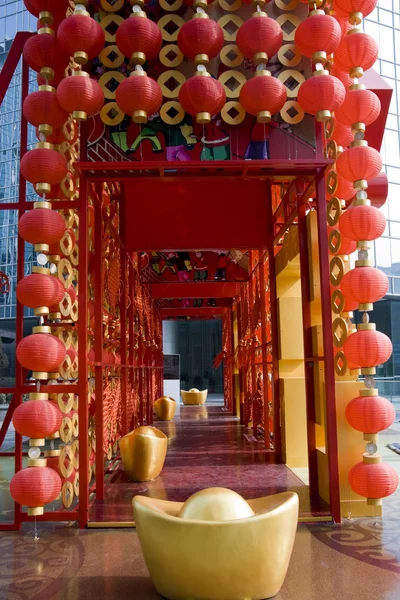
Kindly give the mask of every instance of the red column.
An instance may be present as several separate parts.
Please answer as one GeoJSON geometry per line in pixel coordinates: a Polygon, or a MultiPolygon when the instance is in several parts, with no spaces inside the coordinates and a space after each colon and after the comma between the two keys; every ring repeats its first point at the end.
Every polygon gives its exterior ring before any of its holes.
{"type": "Polygon", "coordinates": [[[102,183],[96,184],[96,194],[97,198],[94,205],[95,214],[94,219],[95,230],[94,241],[95,265],[94,306],[95,364],[95,403],[96,425],[96,497],[99,501],[104,499],[104,424],[103,401],[104,370],[102,365],[103,359],[103,325],[102,320],[104,303],[103,274],[102,246],[103,244],[103,221],[101,201],[102,195],[102,183]]]}
{"type": "Polygon", "coordinates": [[[264,249],[260,249],[259,272],[260,293],[261,309],[261,326],[262,338],[261,342],[262,346],[262,364],[263,378],[264,428],[264,440],[266,448],[270,449],[269,409],[269,397],[268,374],[268,367],[267,363],[268,359],[267,347],[268,339],[267,335],[266,310],[266,287],[264,265],[264,257],[265,253],[264,249]]]}

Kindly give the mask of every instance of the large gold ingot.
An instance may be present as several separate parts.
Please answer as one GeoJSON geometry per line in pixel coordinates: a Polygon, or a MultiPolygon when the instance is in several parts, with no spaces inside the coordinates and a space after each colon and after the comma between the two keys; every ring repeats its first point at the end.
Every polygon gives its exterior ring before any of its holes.
{"type": "Polygon", "coordinates": [[[166,456],[168,440],[164,433],[154,427],[146,426],[142,426],[129,433],[120,440],[120,451],[124,469],[128,476],[129,480],[136,481],[149,481],[158,477],[162,470],[166,456]]]}
{"type": "Polygon", "coordinates": [[[174,417],[176,409],[176,403],[174,399],[167,396],[163,396],[154,402],[154,408],[156,415],[160,420],[165,421],[171,421],[174,417]]]}
{"type": "Polygon", "coordinates": [[[184,405],[201,405],[205,404],[207,396],[208,390],[198,391],[200,390],[191,391],[193,390],[187,391],[181,390],[181,395],[184,405]]]}
{"type": "Polygon", "coordinates": [[[185,510],[183,503],[173,502],[138,496],[133,499],[134,512],[137,531],[147,567],[159,594],[170,600],[258,600],[275,596],[279,591],[284,581],[293,547],[298,519],[298,496],[291,491],[267,497],[247,501],[249,510],[244,511],[235,494],[220,489],[219,507],[212,517],[218,516],[219,520],[201,520],[208,511],[206,502],[215,502],[218,489],[203,491],[203,496],[199,493],[187,501],[186,507],[193,503],[192,517],[198,512],[198,516],[195,520],[179,517],[180,513],[185,510]],[[226,502],[226,516],[222,507],[226,502]]]}

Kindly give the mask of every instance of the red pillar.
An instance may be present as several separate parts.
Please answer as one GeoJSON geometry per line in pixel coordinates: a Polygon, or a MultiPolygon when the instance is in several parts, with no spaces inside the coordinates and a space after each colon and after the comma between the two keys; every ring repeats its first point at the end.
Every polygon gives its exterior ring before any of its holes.
{"type": "Polygon", "coordinates": [[[104,303],[103,274],[102,246],[103,244],[103,219],[101,202],[102,196],[102,183],[96,184],[96,194],[97,198],[94,205],[94,222],[95,230],[94,243],[95,263],[94,308],[95,364],[95,403],[96,425],[96,499],[100,500],[104,500],[104,424],[103,401],[104,370],[102,365],[103,359],[103,325],[102,320],[104,303]]]}

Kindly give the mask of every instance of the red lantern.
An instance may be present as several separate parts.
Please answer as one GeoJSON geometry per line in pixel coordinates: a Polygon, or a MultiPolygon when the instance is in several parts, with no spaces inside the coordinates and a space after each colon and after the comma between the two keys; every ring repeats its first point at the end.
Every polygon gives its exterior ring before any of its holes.
{"type": "Polygon", "coordinates": [[[46,400],[29,400],[16,408],[13,414],[12,421],[15,429],[20,435],[28,437],[32,439],[42,439],[54,434],[60,429],[63,419],[63,415],[58,406],[46,400]]]}
{"type": "Polygon", "coordinates": [[[361,329],[348,337],[344,344],[344,352],[348,361],[352,364],[354,369],[365,368],[373,368],[386,362],[390,357],[392,353],[392,344],[389,338],[381,332],[371,329],[361,329]]]}
{"type": "Polygon", "coordinates": [[[42,243],[50,245],[61,240],[66,228],[64,220],[58,212],[44,208],[36,208],[23,214],[18,223],[19,231],[20,236],[27,242],[33,244],[38,244],[42,243]]]}
{"type": "Polygon", "coordinates": [[[345,97],[345,89],[341,81],[335,77],[331,76],[325,69],[320,71],[315,71],[312,77],[301,84],[298,95],[298,102],[305,112],[316,116],[316,121],[325,121],[330,119],[332,115],[331,113],[337,110],[343,102],[345,97]]]}
{"type": "Polygon", "coordinates": [[[277,21],[268,17],[263,11],[254,16],[244,22],[237,32],[236,43],[242,54],[256,64],[267,63],[270,58],[276,54],[282,45],[283,37],[282,29],[277,21]]]}
{"type": "Polygon", "coordinates": [[[63,21],[60,25],[57,32],[57,37],[62,47],[66,53],[73,57],[74,61],[79,64],[85,64],[99,55],[104,48],[105,38],[105,34],[101,25],[94,20],[87,11],[78,11],[63,21]]]}
{"type": "Polygon", "coordinates": [[[223,31],[219,24],[212,20],[204,13],[200,13],[195,17],[185,23],[180,29],[178,35],[178,44],[179,48],[184,55],[197,64],[207,64],[209,60],[216,57],[220,52],[224,43],[224,36],[223,31]]]}
{"type": "Polygon", "coordinates": [[[356,192],[353,187],[353,184],[342,177],[338,176],[337,179],[337,184],[336,188],[334,192],[331,196],[335,196],[342,200],[350,200],[355,196],[356,192]]]}
{"type": "Polygon", "coordinates": [[[376,6],[378,0],[334,0],[334,7],[335,11],[341,15],[345,15],[349,17],[349,21],[353,23],[361,23],[362,19],[372,13],[376,6]]]}
{"type": "Polygon", "coordinates": [[[240,102],[247,113],[257,117],[258,122],[263,123],[269,122],[273,114],[278,113],[283,107],[287,98],[286,88],[279,79],[272,77],[268,70],[257,71],[256,76],[246,82],[243,86],[240,92],[240,102]]]}
{"type": "Polygon", "coordinates": [[[207,73],[198,71],[195,75],[186,81],[182,86],[179,92],[179,101],[183,109],[189,114],[196,117],[197,123],[206,124],[210,122],[212,117],[221,111],[226,101],[226,95],[223,86],[218,80],[214,79],[207,73]]]}
{"type": "Polygon", "coordinates": [[[43,506],[57,499],[61,491],[62,483],[60,476],[52,469],[47,467],[28,467],[17,472],[12,479],[10,483],[10,493],[13,499],[18,503],[32,509],[37,509],[34,511],[27,511],[31,514],[43,514],[43,506]]]}
{"type": "Polygon", "coordinates": [[[66,160],[60,153],[53,149],[52,145],[45,142],[38,144],[38,147],[26,153],[23,157],[20,163],[20,170],[23,177],[28,181],[35,185],[38,191],[49,192],[52,185],[58,184],[63,180],[67,173],[68,169],[66,160]]]}
{"type": "Polygon", "coordinates": [[[384,215],[380,210],[373,206],[367,205],[350,206],[340,217],[340,227],[347,237],[356,241],[371,241],[379,238],[384,233],[386,225],[386,219],[384,215]]]}
{"type": "Polygon", "coordinates": [[[360,142],[364,145],[358,145],[345,150],[338,158],[336,162],[336,167],[338,174],[354,184],[354,188],[366,187],[365,182],[377,176],[380,172],[382,168],[382,160],[378,151],[366,145],[366,142],[360,142]]]}
{"type": "Polygon", "coordinates": [[[40,19],[41,23],[52,23],[52,16],[65,17],[69,6],[68,0],[23,0],[28,11],[34,16],[40,19]]]}
{"type": "Polygon", "coordinates": [[[339,16],[336,14],[334,17],[337,21],[341,29],[341,38],[343,38],[352,27],[352,24],[349,22],[347,18],[339,16]]]}
{"type": "Polygon", "coordinates": [[[38,91],[28,95],[23,104],[23,113],[28,122],[34,126],[39,128],[39,133],[43,133],[46,135],[52,135],[53,129],[61,128],[68,119],[68,114],[60,106],[57,97],[55,89],[48,86],[41,86],[38,91]]]}
{"type": "Polygon", "coordinates": [[[30,67],[44,78],[50,80],[54,77],[55,73],[66,69],[69,63],[70,58],[63,50],[59,44],[52,30],[47,29],[39,30],[39,34],[33,36],[27,40],[24,46],[23,53],[25,59],[30,67]]]}
{"type": "MultiPolygon", "coordinates": [[[[349,473],[349,483],[353,491],[363,497],[374,500],[380,499],[389,496],[395,492],[398,486],[398,476],[395,470],[389,465],[379,462],[366,462],[369,457],[365,456],[363,461],[353,466],[349,473]]],[[[371,461],[377,460],[377,457],[371,457],[371,461]]]]}
{"type": "Polygon", "coordinates": [[[120,51],[135,64],[143,64],[147,61],[157,57],[162,44],[162,36],[159,28],[154,22],[147,18],[143,11],[137,14],[133,14],[118,27],[116,35],[116,42],[120,51]]]}
{"type": "Polygon", "coordinates": [[[365,86],[357,85],[347,91],[345,99],[341,107],[336,111],[335,115],[336,119],[344,125],[353,129],[353,131],[361,130],[365,131],[365,125],[369,125],[377,119],[381,110],[381,104],[377,95],[372,91],[365,89],[365,86]]]}
{"type": "Polygon", "coordinates": [[[343,84],[346,90],[353,84],[353,80],[352,79],[348,73],[341,70],[335,63],[331,66],[330,71],[330,75],[334,76],[340,80],[343,84]]]}
{"type": "Polygon", "coordinates": [[[64,362],[66,355],[66,351],[64,343],[56,337],[42,333],[36,333],[28,336],[22,339],[18,345],[16,353],[19,363],[25,368],[34,372],[49,372],[54,371],[64,362]]]}
{"type": "Polygon", "coordinates": [[[305,56],[313,59],[313,62],[321,62],[334,52],[339,45],[342,37],[340,25],[334,17],[328,15],[322,10],[315,10],[310,13],[309,17],[300,23],[295,32],[295,43],[299,51],[305,56]]]}
{"type": "Polygon", "coordinates": [[[333,133],[329,138],[335,141],[338,146],[345,148],[353,141],[353,134],[350,128],[346,127],[335,118],[334,119],[333,133]]]}
{"type": "Polygon", "coordinates": [[[162,103],[163,95],[160,87],[158,83],[147,75],[145,71],[137,70],[131,73],[130,77],[125,79],[118,87],[116,91],[116,102],[121,110],[132,117],[132,120],[136,123],[145,123],[150,115],[158,111],[162,103]]]}
{"type": "Polygon", "coordinates": [[[396,412],[394,406],[385,398],[378,396],[358,396],[350,401],[346,408],[345,414],[348,423],[356,430],[364,433],[375,434],[388,428],[392,425],[396,417],[396,412]]]}
{"type": "Polygon", "coordinates": [[[361,310],[367,310],[371,308],[373,303],[378,301],[386,295],[389,286],[388,277],[381,270],[369,266],[364,267],[358,267],[347,272],[343,277],[341,285],[341,289],[344,296],[351,298],[357,301],[361,307],[361,310]]]}
{"type": "Polygon", "coordinates": [[[342,70],[349,72],[350,76],[354,78],[359,78],[363,76],[364,71],[372,67],[376,61],[378,56],[378,44],[371,36],[357,29],[352,29],[343,39],[340,44],[335,53],[335,66],[342,70]]]}
{"type": "Polygon", "coordinates": [[[96,114],[102,109],[104,102],[104,93],[100,85],[96,80],[92,79],[88,73],[81,71],[74,71],[73,75],[64,79],[59,85],[57,89],[57,97],[62,108],[69,113],[72,113],[73,119],[80,120],[86,120],[87,118],[96,114]]]}
{"type": "Polygon", "coordinates": [[[64,294],[63,284],[57,279],[51,275],[38,273],[32,273],[18,282],[16,290],[16,296],[18,301],[24,305],[35,309],[41,307],[49,307],[61,301],[64,294]]]}

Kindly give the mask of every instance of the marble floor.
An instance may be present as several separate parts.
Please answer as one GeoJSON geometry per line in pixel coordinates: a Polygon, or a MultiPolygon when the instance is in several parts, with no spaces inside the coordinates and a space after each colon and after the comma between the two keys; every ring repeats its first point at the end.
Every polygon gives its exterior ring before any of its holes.
{"type": "Polygon", "coordinates": [[[310,500],[307,485],[288,468],[281,464],[274,464],[274,454],[265,449],[260,441],[255,440],[250,429],[247,433],[237,419],[227,412],[220,403],[216,402],[209,405],[184,407],[180,408],[180,417],[171,422],[154,422],[169,438],[167,457],[163,471],[155,481],[142,483],[129,482],[120,462],[116,464],[112,473],[107,476],[104,501],[96,501],[92,504],[89,516],[91,522],[131,522],[134,518],[132,511],[132,497],[137,494],[177,501],[184,501],[195,492],[208,487],[226,487],[234,490],[246,498],[260,497],[288,490],[295,491],[300,497],[300,514],[304,519],[311,515],[329,518],[329,508],[325,502],[319,498],[310,500]]]}

